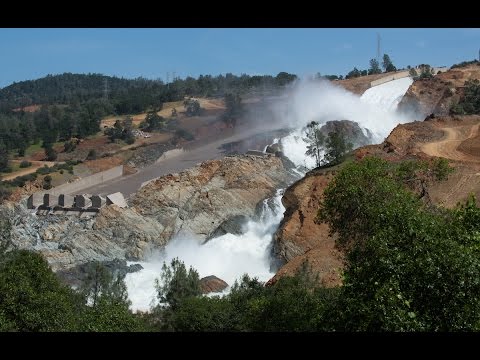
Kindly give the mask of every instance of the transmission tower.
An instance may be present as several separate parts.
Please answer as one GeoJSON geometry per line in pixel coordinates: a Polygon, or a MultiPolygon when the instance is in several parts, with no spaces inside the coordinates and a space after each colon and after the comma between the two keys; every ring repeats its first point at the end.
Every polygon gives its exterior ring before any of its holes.
{"type": "Polygon", "coordinates": [[[378,63],[380,63],[381,51],[381,38],[379,33],[377,33],[377,59],[378,63]]]}

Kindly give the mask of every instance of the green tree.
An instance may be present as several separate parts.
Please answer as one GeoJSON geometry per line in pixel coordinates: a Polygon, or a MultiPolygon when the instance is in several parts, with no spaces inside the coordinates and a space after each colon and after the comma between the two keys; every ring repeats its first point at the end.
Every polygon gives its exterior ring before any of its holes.
{"type": "Polygon", "coordinates": [[[227,93],[224,98],[226,109],[225,113],[222,116],[222,120],[228,125],[235,127],[237,121],[243,114],[244,110],[242,104],[242,100],[239,94],[227,93]]]}
{"type": "Polygon", "coordinates": [[[141,124],[141,128],[144,130],[149,132],[161,130],[165,127],[164,118],[160,116],[155,112],[148,112],[146,116],[145,121],[141,124]]]}
{"type": "Polygon", "coordinates": [[[289,83],[293,82],[298,77],[294,74],[290,74],[286,72],[279,72],[275,78],[276,84],[279,86],[284,86],[289,83]]]}
{"type": "Polygon", "coordinates": [[[81,292],[87,305],[84,309],[82,320],[82,330],[87,331],[115,332],[124,331],[140,331],[144,329],[144,325],[139,317],[133,314],[129,309],[131,303],[128,298],[127,288],[124,281],[125,275],[118,274],[114,275],[103,265],[98,262],[94,262],[87,265],[87,275],[82,287],[81,292]]]}
{"type": "Polygon", "coordinates": [[[415,68],[410,68],[409,72],[409,76],[413,77],[411,78],[415,78],[419,75],[418,74],[415,68]]]}
{"type": "Polygon", "coordinates": [[[184,100],[184,104],[185,112],[187,116],[197,116],[201,114],[201,107],[199,101],[195,99],[189,98],[184,100]]]}
{"type": "Polygon", "coordinates": [[[167,305],[174,311],[182,300],[188,297],[197,296],[201,294],[199,278],[198,272],[194,269],[192,267],[187,271],[185,264],[177,258],[174,258],[169,266],[164,262],[160,279],[156,279],[155,284],[158,299],[161,304],[167,305]]]}
{"type": "Polygon", "coordinates": [[[70,288],[61,284],[41,255],[24,250],[14,250],[6,254],[5,258],[0,263],[0,323],[9,327],[1,330],[27,331],[77,331],[78,319],[79,299],[70,288]]]}
{"type": "Polygon", "coordinates": [[[421,70],[419,77],[419,79],[429,79],[433,77],[434,76],[433,72],[433,68],[430,65],[426,64],[422,64],[418,66],[421,70]]]}
{"type": "Polygon", "coordinates": [[[46,175],[43,180],[43,189],[44,189],[48,190],[52,188],[52,183],[51,185],[52,177],[50,175],[46,175]]]}
{"type": "Polygon", "coordinates": [[[353,147],[352,143],[346,141],[344,137],[340,133],[336,132],[330,132],[326,140],[325,145],[325,155],[324,157],[328,164],[335,165],[341,163],[344,159],[346,154],[351,151],[353,147]]]}
{"type": "Polygon", "coordinates": [[[64,152],[69,153],[74,151],[76,147],[76,142],[71,140],[64,142],[64,152]]]}
{"type": "Polygon", "coordinates": [[[389,72],[396,71],[396,67],[393,64],[388,54],[384,54],[383,57],[382,66],[385,72],[389,72]]]}
{"type": "Polygon", "coordinates": [[[320,130],[319,123],[315,121],[311,121],[306,128],[306,136],[303,140],[307,143],[307,150],[305,154],[308,156],[314,157],[317,167],[322,166],[322,161],[321,152],[325,143],[325,139],[323,135],[320,130]]]}
{"type": "Polygon", "coordinates": [[[3,171],[7,169],[9,164],[8,152],[5,146],[1,141],[0,143],[0,171],[3,171]]]}
{"type": "Polygon", "coordinates": [[[453,114],[480,114],[480,81],[477,79],[474,79],[465,81],[464,95],[461,99],[456,105],[451,108],[450,112],[453,114]]]}
{"type": "Polygon", "coordinates": [[[52,144],[48,143],[49,144],[45,144],[45,159],[48,161],[55,161],[57,157],[57,153],[53,148],[52,144]]]}
{"type": "Polygon", "coordinates": [[[86,160],[95,160],[97,158],[97,154],[95,149],[90,149],[87,155],[86,160]]]}
{"type": "Polygon", "coordinates": [[[379,63],[375,58],[371,59],[369,63],[370,63],[370,67],[368,70],[368,75],[374,74],[378,74],[382,73],[381,69],[380,68],[379,63]]]}
{"type": "Polygon", "coordinates": [[[361,76],[361,73],[355,66],[354,69],[348,73],[345,77],[347,79],[359,77],[361,76]]]}
{"type": "MultiPolygon", "coordinates": [[[[364,331],[439,331],[474,330],[479,327],[480,311],[480,300],[477,296],[480,286],[476,280],[480,274],[480,260],[478,250],[478,222],[480,218],[480,210],[473,199],[453,211],[441,211],[423,206],[416,195],[405,187],[404,178],[397,176],[398,170],[386,162],[376,158],[367,158],[362,161],[345,165],[326,189],[318,217],[328,223],[332,231],[338,233],[338,243],[348,249],[344,282],[336,308],[337,316],[335,328],[345,331],[359,330],[364,331]]],[[[444,166],[438,165],[441,179],[444,166]]]]}

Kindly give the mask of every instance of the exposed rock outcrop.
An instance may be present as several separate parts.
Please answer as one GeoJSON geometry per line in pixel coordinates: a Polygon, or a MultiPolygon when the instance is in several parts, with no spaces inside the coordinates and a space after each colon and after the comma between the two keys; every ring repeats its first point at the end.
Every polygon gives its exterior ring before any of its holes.
{"type": "Polygon", "coordinates": [[[288,188],[285,192],[282,202],[286,209],[283,220],[274,236],[274,253],[287,263],[277,273],[270,283],[275,282],[280,276],[293,275],[301,266],[304,260],[308,259],[313,271],[319,274],[319,280],[327,286],[332,286],[340,283],[340,274],[343,264],[341,254],[335,247],[335,238],[329,235],[329,227],[325,224],[315,224],[314,222],[324,190],[334,175],[334,171],[326,169],[311,172],[288,188]]]}
{"type": "Polygon", "coordinates": [[[328,121],[319,129],[326,138],[330,132],[340,133],[347,141],[352,143],[356,147],[363,146],[371,143],[372,134],[367,130],[367,135],[365,135],[360,127],[356,122],[348,120],[336,120],[332,121],[328,121]]]}
{"type": "Polygon", "coordinates": [[[182,233],[204,240],[222,232],[231,231],[240,226],[238,222],[254,216],[257,203],[274,194],[277,188],[283,186],[289,181],[289,175],[283,166],[281,159],[271,155],[262,157],[254,156],[237,156],[204,162],[198,166],[178,174],[167,175],[151,182],[138,191],[131,201],[131,207],[123,209],[115,205],[109,205],[101,208],[97,216],[56,215],[40,216],[32,214],[26,207],[26,200],[17,204],[8,203],[0,207],[0,215],[12,221],[12,244],[15,248],[35,250],[43,254],[55,271],[69,269],[93,261],[109,262],[118,259],[137,260],[142,258],[153,248],[163,247],[173,236],[182,233]]]}
{"type": "Polygon", "coordinates": [[[204,277],[200,280],[200,285],[202,293],[204,294],[220,292],[227,288],[229,286],[226,282],[219,278],[213,275],[208,276],[204,277]]]}
{"type": "Polygon", "coordinates": [[[162,227],[152,219],[140,215],[133,209],[121,209],[114,205],[107,206],[101,209],[97,216],[80,217],[71,215],[63,216],[38,216],[27,210],[24,204],[15,204],[9,203],[0,208],[0,215],[11,219],[12,225],[12,243],[15,248],[35,250],[44,255],[54,271],[71,267],[92,261],[110,261],[116,259],[139,259],[152,246],[163,246],[167,242],[161,237],[162,227]]]}
{"type": "Polygon", "coordinates": [[[181,173],[168,175],[151,182],[138,191],[129,202],[143,215],[154,219],[164,228],[161,235],[162,241],[167,241],[176,234],[194,235],[201,241],[211,238],[214,233],[223,234],[222,230],[229,219],[236,219],[254,217],[256,204],[264,199],[273,195],[278,187],[285,186],[289,178],[280,159],[274,156],[269,155],[261,157],[244,155],[228,157],[221,160],[207,161],[196,167],[181,173]]]}

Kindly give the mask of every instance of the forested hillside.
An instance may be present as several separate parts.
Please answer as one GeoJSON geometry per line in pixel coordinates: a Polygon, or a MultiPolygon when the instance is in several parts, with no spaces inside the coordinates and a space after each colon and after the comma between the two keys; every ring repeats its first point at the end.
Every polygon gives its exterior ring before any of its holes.
{"type": "MultiPolygon", "coordinates": [[[[222,97],[227,94],[242,94],[259,91],[263,92],[281,88],[295,79],[296,75],[281,72],[275,77],[268,75],[263,76],[235,75],[229,74],[216,76],[202,75],[195,79],[191,77],[184,79],[176,78],[170,83],[166,84],[159,80],[150,80],[142,78],[128,79],[107,76],[99,74],[78,74],[66,73],[59,75],[49,75],[43,78],[15,83],[0,90],[0,171],[7,169],[9,151],[18,151],[18,156],[23,156],[29,145],[41,143],[42,147],[49,150],[56,141],[67,141],[72,138],[83,138],[97,133],[100,129],[100,120],[107,115],[122,115],[161,110],[164,102],[183,100],[185,96],[208,97],[222,97]],[[25,107],[36,105],[36,111],[29,111],[25,107]]],[[[52,155],[50,160],[54,160],[54,155],[51,150],[52,155]]]]}
{"type": "Polygon", "coordinates": [[[225,74],[214,77],[210,75],[201,75],[196,79],[189,77],[185,79],[176,78],[170,83],[166,84],[160,80],[149,80],[144,78],[128,79],[107,76],[99,74],[78,74],[66,73],[59,75],[49,75],[43,78],[15,83],[0,90],[0,107],[3,111],[36,104],[67,104],[82,103],[94,99],[104,98],[109,102],[117,114],[141,112],[152,106],[160,106],[164,102],[181,100],[185,96],[201,96],[205,97],[222,96],[228,92],[243,93],[260,87],[262,89],[285,85],[295,79],[295,75],[282,72],[275,77],[269,75],[257,76],[225,74]]]}

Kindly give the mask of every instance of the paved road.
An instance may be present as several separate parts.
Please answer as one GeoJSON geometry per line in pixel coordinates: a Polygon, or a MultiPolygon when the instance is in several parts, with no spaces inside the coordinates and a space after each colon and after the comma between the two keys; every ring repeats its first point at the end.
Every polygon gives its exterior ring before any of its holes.
{"type": "Polygon", "coordinates": [[[262,133],[266,131],[279,129],[278,124],[263,124],[262,127],[258,127],[254,128],[246,126],[237,128],[229,135],[220,139],[213,139],[208,144],[196,142],[190,144],[185,152],[177,154],[169,158],[160,160],[153,164],[140,170],[134,174],[115,179],[109,182],[82,190],[83,193],[107,195],[116,192],[122,192],[126,198],[138,190],[144,182],[171,173],[175,173],[192,167],[201,162],[212,159],[217,159],[225,156],[219,147],[225,143],[246,139],[256,134],[262,133]]]}

